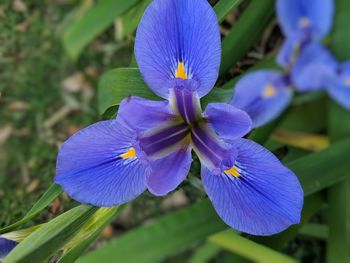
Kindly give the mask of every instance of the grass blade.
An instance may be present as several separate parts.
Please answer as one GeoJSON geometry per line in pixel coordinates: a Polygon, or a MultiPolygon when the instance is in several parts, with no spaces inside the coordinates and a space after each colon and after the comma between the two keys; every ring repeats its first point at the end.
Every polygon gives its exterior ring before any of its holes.
{"type": "Polygon", "coordinates": [[[112,207],[110,208],[100,208],[89,220],[76,236],[64,247],[66,251],[65,251],[63,255],[57,263],[67,263],[74,262],[98,237],[105,227],[112,222],[120,211],[120,207],[112,207]]]}
{"type": "Polygon", "coordinates": [[[53,184],[34,205],[26,215],[20,220],[11,225],[8,226],[1,229],[0,230],[0,234],[5,233],[14,229],[28,222],[32,219],[48,206],[61,194],[63,190],[62,189],[59,185],[53,184]]]}
{"type": "Polygon", "coordinates": [[[63,35],[63,43],[66,50],[69,55],[74,59],[76,59],[86,45],[109,26],[113,23],[114,19],[120,16],[124,13],[130,8],[138,2],[138,0],[130,0],[126,1],[122,0],[102,0],[104,1],[99,1],[96,5],[87,11],[86,14],[74,22],[67,27],[63,35]]]}
{"type": "Polygon", "coordinates": [[[271,20],[273,18],[275,1],[273,0],[252,0],[250,4],[226,37],[224,39],[222,43],[222,61],[220,71],[221,74],[226,73],[231,67],[235,65],[237,61],[243,57],[256,42],[259,38],[268,24],[271,20]]]}
{"type": "Polygon", "coordinates": [[[42,262],[46,260],[51,256],[72,238],[84,225],[92,215],[96,212],[97,208],[84,205],[76,207],[50,221],[31,234],[19,244],[17,246],[5,259],[3,263],[18,262],[16,263],[37,262],[42,262]]]}
{"type": "Polygon", "coordinates": [[[219,253],[222,249],[218,246],[214,244],[208,242],[198,248],[191,257],[188,262],[189,263],[206,263],[208,262],[219,253]]]}
{"type": "Polygon", "coordinates": [[[219,23],[221,23],[229,13],[239,5],[242,1],[243,0],[221,0],[214,6],[214,10],[217,16],[219,23]]]}
{"type": "Polygon", "coordinates": [[[210,205],[208,200],[205,201],[192,205],[173,213],[162,217],[156,221],[150,224],[142,226],[129,232],[120,238],[112,241],[105,246],[81,258],[77,262],[82,263],[87,262],[91,263],[96,262],[108,262],[117,257],[119,262],[137,263],[152,262],[157,262],[184,249],[190,244],[204,239],[209,235],[225,229],[226,225],[220,220],[210,205]]]}
{"type": "MultiPolygon", "coordinates": [[[[327,258],[328,262],[346,263],[350,261],[350,250],[345,248],[349,246],[350,238],[350,179],[349,179],[333,187],[328,191],[329,205],[329,237],[327,250],[327,258]]],[[[331,47],[336,56],[342,60],[349,59],[350,55],[350,51],[349,47],[350,41],[350,30],[349,26],[350,6],[350,1],[346,0],[336,0],[336,12],[334,28],[331,40],[331,47]]],[[[350,136],[350,112],[342,108],[334,102],[331,102],[329,109],[329,133],[331,140],[336,141],[346,136],[350,136]]],[[[338,165],[349,160],[335,160],[338,165]]],[[[350,175],[350,170],[347,171],[350,175]]]]}
{"type": "Polygon", "coordinates": [[[294,263],[298,261],[285,255],[270,248],[243,237],[231,230],[228,230],[223,232],[213,235],[208,238],[209,242],[210,242],[221,247],[255,262],[268,263],[274,262],[285,263],[294,263]]]}

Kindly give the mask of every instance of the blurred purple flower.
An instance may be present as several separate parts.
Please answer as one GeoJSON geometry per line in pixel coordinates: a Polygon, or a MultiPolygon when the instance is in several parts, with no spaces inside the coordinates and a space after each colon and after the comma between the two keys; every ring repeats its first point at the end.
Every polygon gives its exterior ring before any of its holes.
{"type": "Polygon", "coordinates": [[[16,242],[2,237],[0,235],[0,261],[6,257],[11,251],[13,249],[14,249],[17,244],[16,242]]]}
{"type": "Polygon", "coordinates": [[[285,42],[282,47],[278,56],[277,61],[280,65],[286,67],[291,66],[299,50],[301,50],[303,46],[311,42],[320,42],[331,30],[334,12],[334,5],[333,0],[316,0],[312,1],[306,0],[277,0],[277,14],[279,23],[286,38],[285,42]]]}
{"type": "Polygon", "coordinates": [[[261,70],[246,75],[235,85],[234,94],[231,103],[234,106],[247,112],[252,119],[254,128],[264,125],[279,116],[288,105],[292,97],[293,93],[291,86],[290,80],[288,75],[284,75],[278,71],[270,70],[261,70]]]}
{"type": "Polygon", "coordinates": [[[98,122],[78,132],[64,143],[58,155],[55,182],[61,185],[66,192],[75,199],[81,202],[99,206],[108,206],[117,205],[130,201],[147,189],[155,195],[162,196],[175,189],[187,177],[192,161],[192,149],[197,153],[202,165],[201,174],[204,187],[218,214],[229,225],[241,231],[257,235],[269,235],[282,231],[292,224],[298,223],[303,202],[303,192],[297,177],[270,152],[254,142],[240,138],[251,130],[252,123],[247,113],[229,104],[221,103],[210,103],[202,114],[200,99],[211,90],[218,76],[221,55],[220,34],[216,16],[211,7],[206,0],[155,0],[148,7],[139,25],[136,36],[135,51],[137,62],[144,80],[155,93],[166,100],[162,101],[151,101],[131,96],[121,102],[116,120],[98,122]]]}
{"type": "Polygon", "coordinates": [[[320,90],[324,90],[336,101],[346,109],[350,109],[350,61],[340,64],[337,61],[328,49],[319,44],[313,43],[307,46],[301,53],[292,70],[292,79],[295,84],[296,89],[301,92],[320,90]]]}

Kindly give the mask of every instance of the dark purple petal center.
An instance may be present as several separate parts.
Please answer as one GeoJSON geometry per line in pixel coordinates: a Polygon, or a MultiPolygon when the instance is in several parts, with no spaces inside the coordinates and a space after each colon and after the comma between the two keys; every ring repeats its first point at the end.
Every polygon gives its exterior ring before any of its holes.
{"type": "Polygon", "coordinates": [[[177,114],[179,118],[164,125],[150,130],[140,136],[140,146],[148,157],[156,159],[159,157],[163,157],[181,148],[193,147],[200,159],[209,167],[223,169],[228,169],[233,166],[232,154],[227,146],[217,135],[208,124],[208,120],[203,117],[199,97],[196,91],[177,86],[171,90],[170,103],[173,111],[177,114]]]}

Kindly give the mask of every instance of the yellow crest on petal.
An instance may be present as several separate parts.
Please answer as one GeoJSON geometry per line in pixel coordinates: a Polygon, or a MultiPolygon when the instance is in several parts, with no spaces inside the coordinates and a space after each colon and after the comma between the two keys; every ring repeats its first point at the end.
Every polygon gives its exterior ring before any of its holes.
{"type": "Polygon", "coordinates": [[[128,159],[136,157],[136,152],[134,148],[130,148],[128,151],[123,154],[120,155],[120,157],[124,159],[128,159]]]}
{"type": "Polygon", "coordinates": [[[345,80],[345,84],[348,86],[350,86],[350,76],[345,80]]]}
{"type": "Polygon", "coordinates": [[[306,17],[302,17],[299,21],[299,25],[301,28],[305,28],[309,26],[310,24],[310,20],[306,17]]]}
{"type": "Polygon", "coordinates": [[[180,62],[179,60],[177,68],[175,75],[176,78],[184,79],[188,79],[188,78],[185,68],[184,64],[181,60],[180,62]]]}
{"type": "Polygon", "coordinates": [[[231,175],[238,178],[239,176],[240,178],[240,174],[237,169],[237,168],[233,166],[233,167],[229,169],[224,171],[226,174],[231,175]]]}
{"type": "Polygon", "coordinates": [[[268,85],[264,90],[262,94],[263,97],[271,97],[275,95],[276,93],[276,87],[272,85],[268,85]]]}

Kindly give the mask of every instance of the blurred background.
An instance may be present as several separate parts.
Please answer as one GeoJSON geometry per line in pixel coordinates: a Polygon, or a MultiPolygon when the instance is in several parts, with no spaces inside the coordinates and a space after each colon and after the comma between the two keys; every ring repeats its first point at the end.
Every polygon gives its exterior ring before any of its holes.
{"type": "MultiPolygon", "coordinates": [[[[35,202],[52,183],[55,172],[55,163],[58,150],[63,141],[80,129],[103,118],[98,112],[97,95],[98,81],[102,73],[110,69],[132,65],[134,31],[140,17],[149,0],[140,1],[139,7],[128,14],[115,19],[78,52],[70,50],[64,37],[71,24],[85,14],[95,4],[94,0],[30,0],[1,0],[0,5],[0,184],[0,227],[7,225],[22,217],[35,202]]],[[[191,171],[191,175],[179,190],[164,198],[156,198],[146,193],[126,208],[114,223],[106,228],[95,247],[107,240],[139,225],[150,222],[156,217],[203,198],[204,194],[197,176],[199,167],[194,166],[191,171]]],[[[253,37],[256,39],[244,56],[234,61],[234,65],[227,65],[227,74],[220,80],[222,84],[236,76],[265,58],[275,54],[282,42],[282,37],[273,13],[274,1],[270,1],[270,6],[262,21],[263,29],[253,37]]],[[[325,262],[325,242],[319,239],[302,240],[297,237],[284,248],[284,252],[306,262],[325,262]]],[[[45,221],[76,205],[67,195],[62,195],[54,201],[47,211],[35,220],[32,224],[45,221]]],[[[248,5],[250,1],[237,1],[241,4],[228,14],[221,25],[222,37],[226,36],[248,5]]],[[[211,262],[246,262],[222,250],[211,262]]],[[[190,254],[192,246],[183,252],[166,260],[166,262],[180,262],[190,254]]],[[[316,222],[322,221],[322,216],[318,215],[312,220],[316,222]]],[[[210,4],[217,4],[214,0],[210,4]]]]}

